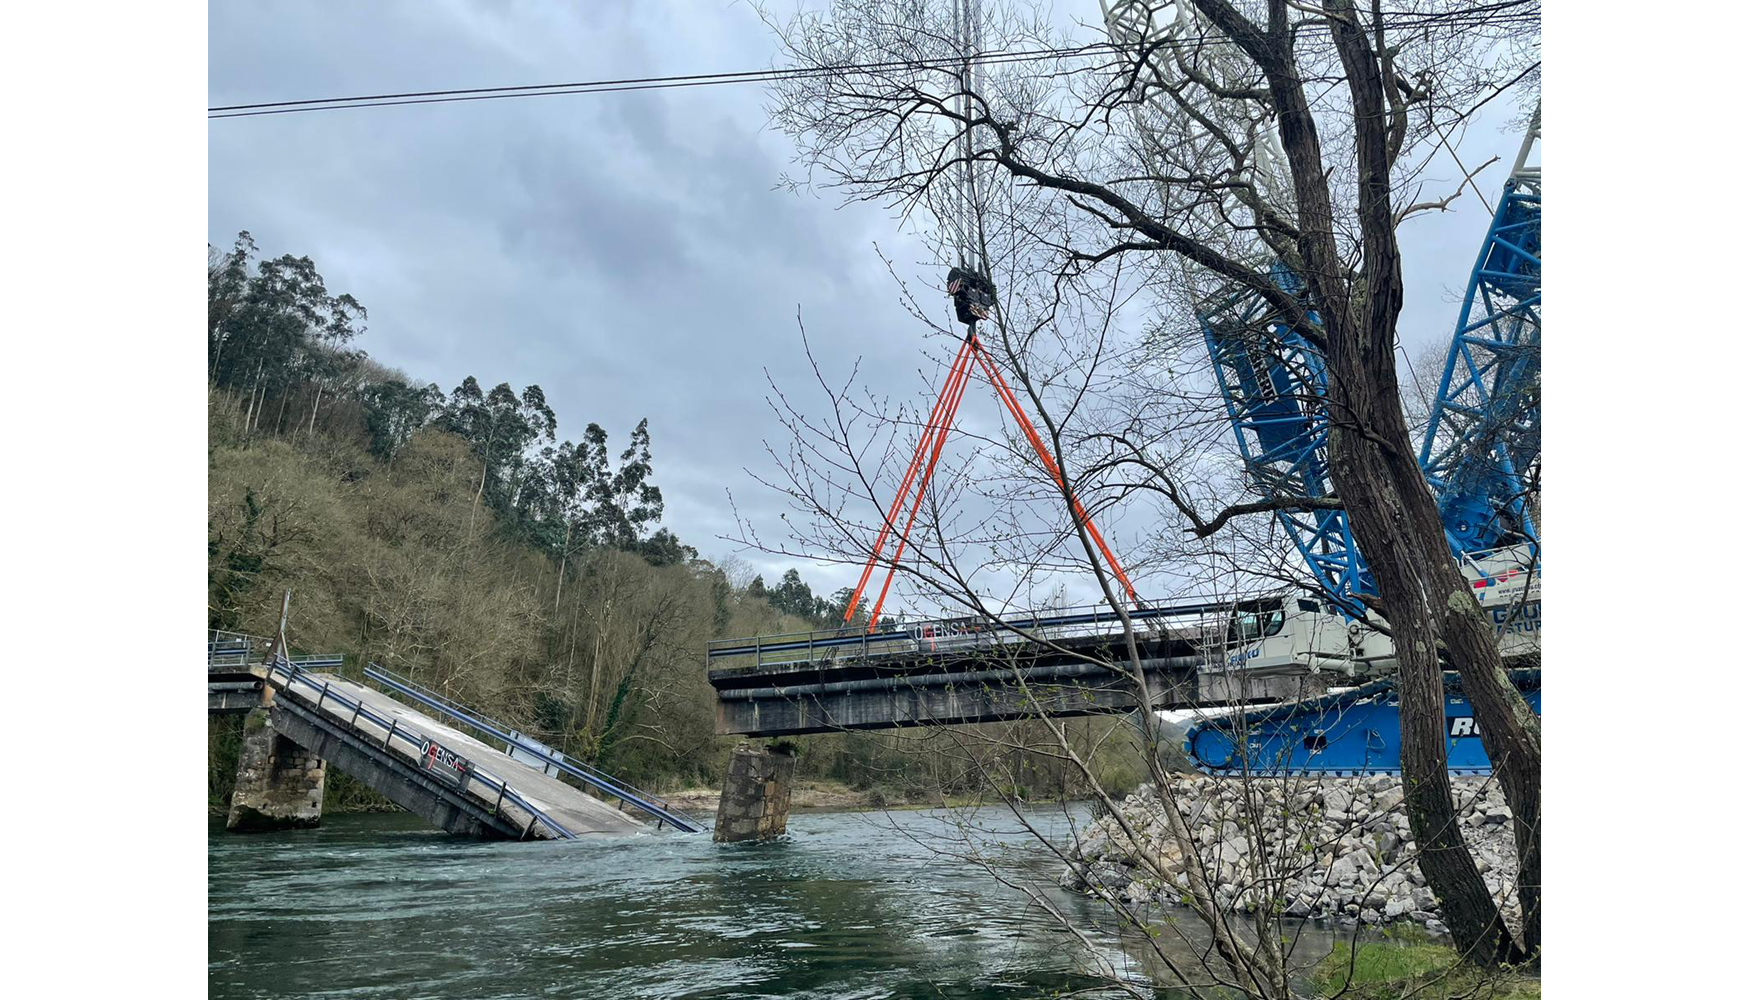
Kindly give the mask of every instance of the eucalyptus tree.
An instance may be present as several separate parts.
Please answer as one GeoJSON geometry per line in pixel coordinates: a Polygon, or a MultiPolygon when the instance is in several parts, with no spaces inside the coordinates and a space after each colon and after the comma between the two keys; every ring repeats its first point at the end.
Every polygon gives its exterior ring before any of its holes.
{"type": "Polygon", "coordinates": [[[597,545],[633,550],[649,527],[660,521],[664,508],[661,490],[651,480],[653,475],[650,434],[647,419],[642,419],[631,432],[627,446],[617,455],[617,465],[611,468],[607,432],[593,422],[586,427],[583,441],[573,452],[582,493],[581,524],[584,535],[597,545]]]}
{"type": "MultiPolygon", "coordinates": [[[[310,257],[287,255],[256,262],[257,247],[248,231],[240,232],[231,250],[219,255],[209,246],[208,366],[210,380],[219,387],[248,392],[246,427],[257,425],[269,394],[280,393],[282,419],[292,386],[314,378],[319,381],[347,362],[336,357],[360,331],[365,308],[349,294],[331,295],[310,257]]],[[[312,416],[320,398],[312,406],[312,416]]]]}
{"type": "Polygon", "coordinates": [[[444,408],[445,396],[435,383],[419,386],[412,385],[403,378],[393,376],[377,381],[368,382],[360,392],[370,452],[392,467],[396,456],[416,432],[428,424],[444,408]]]}
{"type": "Polygon", "coordinates": [[[520,396],[505,382],[484,393],[474,376],[468,376],[454,389],[438,423],[440,427],[465,439],[483,464],[474,502],[476,512],[483,499],[493,510],[506,514],[515,508],[516,495],[529,465],[528,449],[539,440],[553,441],[558,421],[539,386],[529,385],[520,396]]]}
{"type": "Polygon", "coordinates": [[[294,395],[307,391],[309,401],[306,414],[294,416],[293,425],[313,432],[325,398],[357,389],[366,355],[345,346],[362,332],[366,309],[349,294],[330,295],[311,258],[286,255],[257,262],[257,247],[248,231],[243,231],[228,252],[208,246],[208,377],[211,385],[245,394],[245,432],[258,428],[269,397],[278,394],[280,406],[275,419],[275,432],[282,429],[294,395]]]}

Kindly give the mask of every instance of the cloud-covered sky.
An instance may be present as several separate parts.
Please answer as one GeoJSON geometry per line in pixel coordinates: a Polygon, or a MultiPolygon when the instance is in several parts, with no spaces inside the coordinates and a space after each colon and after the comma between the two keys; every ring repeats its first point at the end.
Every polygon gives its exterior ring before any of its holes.
{"type": "MultiPolygon", "coordinates": [[[[859,383],[876,395],[915,400],[934,365],[874,245],[909,279],[939,280],[924,251],[884,209],[775,187],[791,161],[790,141],[768,128],[759,86],[742,85],[281,115],[209,123],[209,241],[222,247],[247,228],[266,254],[310,254],[333,291],[352,292],[371,312],[362,345],[374,358],[448,390],[472,373],[484,383],[540,384],[560,418],[560,437],[576,439],[593,420],[617,442],[648,416],[667,525],[709,557],[738,551],[719,536],[737,534],[725,491],[766,536],[780,537],[779,503],[743,470],[772,471],[762,439],[782,448],[783,430],[766,407],[766,376],[817,401],[797,331],[798,310],[830,375],[842,380],[860,356],[859,383]]],[[[772,65],[775,44],[747,3],[637,0],[492,4],[407,0],[381,3],[215,4],[209,8],[210,104],[754,69],[772,65]]],[[[1469,193],[1447,212],[1406,226],[1406,347],[1446,340],[1489,214],[1469,193]]],[[[1497,128],[1512,109],[1502,99],[1458,146],[1467,163],[1515,153],[1518,141],[1497,128]]],[[[802,565],[818,593],[856,582],[853,568],[802,565]]],[[[797,561],[737,552],[771,579],[797,561]]],[[[1477,179],[1492,201],[1507,168],[1499,163],[1477,179]]]]}

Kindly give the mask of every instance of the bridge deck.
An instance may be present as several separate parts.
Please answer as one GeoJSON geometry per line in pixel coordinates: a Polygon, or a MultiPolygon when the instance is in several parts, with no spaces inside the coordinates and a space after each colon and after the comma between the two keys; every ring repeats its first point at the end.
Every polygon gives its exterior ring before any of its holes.
{"type": "MultiPolygon", "coordinates": [[[[350,735],[383,746],[412,769],[422,765],[415,741],[389,740],[390,728],[437,742],[444,750],[464,757],[477,768],[501,779],[524,800],[577,837],[626,835],[650,829],[645,823],[446,724],[405,705],[383,693],[335,675],[301,673],[289,684],[284,674],[275,675],[275,705],[294,700],[302,711],[318,712],[323,719],[344,728],[350,735]],[[355,705],[363,705],[364,712],[355,712],[355,705]],[[383,725],[368,715],[388,721],[383,725]]],[[[466,791],[490,808],[497,797],[496,789],[484,782],[472,782],[466,791]]],[[[537,822],[530,828],[530,837],[557,838],[560,834],[537,822]]]]}
{"type": "MultiPolygon", "coordinates": [[[[996,621],[961,618],[895,625],[871,632],[847,629],[710,641],[707,647],[707,679],[717,693],[717,732],[764,737],[825,732],[1000,721],[1045,715],[1063,717],[1131,711],[1139,704],[1119,616],[1108,609],[1088,608],[1010,615],[996,621]]],[[[1324,681],[1299,675],[1232,674],[1218,663],[1236,601],[1197,600],[1173,605],[1139,607],[1129,612],[1151,703],[1158,709],[1273,701],[1323,689],[1324,681]]]]}
{"type": "MultiPolygon", "coordinates": [[[[268,674],[266,662],[248,660],[249,648],[245,646],[215,650],[214,644],[209,643],[208,660],[208,710],[210,714],[245,713],[262,705],[263,687],[268,674]]],[[[291,663],[301,669],[311,671],[342,666],[343,656],[292,657],[291,663]]]]}

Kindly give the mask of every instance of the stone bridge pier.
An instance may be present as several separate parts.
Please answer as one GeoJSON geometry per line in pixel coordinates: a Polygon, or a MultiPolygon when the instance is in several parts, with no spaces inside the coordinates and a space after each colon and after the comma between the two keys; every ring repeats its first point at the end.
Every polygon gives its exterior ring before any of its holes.
{"type": "Polygon", "coordinates": [[[317,826],[321,817],[327,764],[309,750],[275,730],[271,709],[264,706],[251,710],[245,718],[233,796],[226,823],[228,831],[258,831],[317,826]]]}
{"type": "Polygon", "coordinates": [[[718,842],[731,842],[778,837],[786,831],[796,760],[788,746],[766,747],[744,743],[733,750],[717,813],[713,839],[718,842]]]}

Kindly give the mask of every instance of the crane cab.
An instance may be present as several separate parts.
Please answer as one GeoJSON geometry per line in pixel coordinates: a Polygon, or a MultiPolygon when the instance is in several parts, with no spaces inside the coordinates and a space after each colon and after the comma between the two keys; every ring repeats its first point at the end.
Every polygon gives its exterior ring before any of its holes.
{"type": "Polygon", "coordinates": [[[1264,674],[1317,673],[1327,669],[1354,674],[1360,661],[1358,645],[1365,630],[1352,626],[1326,598],[1310,595],[1283,594],[1236,602],[1228,619],[1222,643],[1226,668],[1264,674]]]}

